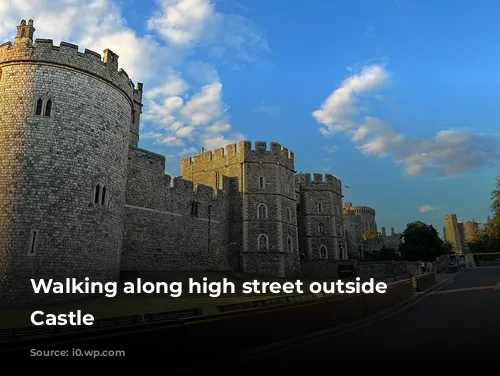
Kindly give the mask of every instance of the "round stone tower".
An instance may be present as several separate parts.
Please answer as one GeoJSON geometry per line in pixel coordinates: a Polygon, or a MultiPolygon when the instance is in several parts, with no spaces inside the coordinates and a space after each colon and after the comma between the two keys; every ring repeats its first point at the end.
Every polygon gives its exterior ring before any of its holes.
{"type": "Polygon", "coordinates": [[[117,280],[119,275],[125,193],[127,156],[130,134],[134,133],[138,119],[136,98],[143,85],[136,89],[126,73],[118,68],[118,55],[105,49],[103,58],[97,53],[87,50],[79,53],[78,46],[63,42],[55,47],[51,40],[36,40],[33,44],[34,24],[23,20],[19,25],[14,43],[8,42],[0,45],[0,305],[7,306],[54,299],[54,297],[33,294],[30,278],[51,278],[57,280],[68,277],[88,277],[92,280],[117,280]]]}

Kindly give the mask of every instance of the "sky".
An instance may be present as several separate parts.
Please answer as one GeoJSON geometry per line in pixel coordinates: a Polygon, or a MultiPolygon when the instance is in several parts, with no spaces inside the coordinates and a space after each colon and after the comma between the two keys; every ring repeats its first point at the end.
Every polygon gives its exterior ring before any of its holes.
{"type": "Polygon", "coordinates": [[[202,147],[209,150],[240,140],[278,142],[295,152],[295,167],[298,172],[329,173],[341,178],[344,186],[344,201],[375,208],[378,226],[402,232],[409,222],[422,221],[442,232],[444,213],[456,213],[460,221],[486,222],[500,155],[500,77],[498,73],[500,25],[497,21],[500,4],[494,1],[440,0],[311,0],[307,2],[280,0],[0,0],[0,41],[13,40],[20,19],[34,19],[35,37],[70,42],[100,53],[107,47],[119,55],[119,64],[135,82],[144,82],[144,105],[140,133],[140,147],[166,155],[166,173],[178,176],[180,157],[198,153],[202,147]]]}

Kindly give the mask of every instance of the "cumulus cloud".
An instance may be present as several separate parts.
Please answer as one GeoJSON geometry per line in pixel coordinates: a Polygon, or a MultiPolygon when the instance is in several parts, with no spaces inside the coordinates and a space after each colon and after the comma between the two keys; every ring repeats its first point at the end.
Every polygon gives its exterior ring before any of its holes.
{"type": "Polygon", "coordinates": [[[427,205],[422,205],[418,207],[419,211],[423,213],[424,213],[436,210],[433,206],[429,205],[425,204],[427,205]]]}
{"type": "Polygon", "coordinates": [[[214,148],[240,139],[244,135],[233,131],[227,107],[223,100],[223,84],[214,64],[226,63],[231,60],[238,64],[256,61],[269,51],[266,40],[260,30],[252,21],[238,15],[219,13],[212,0],[159,0],[146,21],[148,33],[140,34],[129,26],[123,15],[121,2],[110,0],[33,0],[16,1],[6,0],[0,2],[0,42],[13,39],[20,19],[35,19],[36,37],[53,39],[55,44],[65,41],[80,45],[81,52],[85,47],[100,53],[107,47],[119,55],[119,64],[135,82],[144,82],[144,111],[141,124],[141,140],[148,140],[154,144],[155,151],[160,148],[178,157],[201,147],[214,148]],[[191,57],[197,48],[203,48],[212,61],[193,61],[191,57]],[[169,150],[176,147],[179,151],[169,150]]]}
{"type": "Polygon", "coordinates": [[[417,175],[425,173],[432,173],[445,176],[456,176],[471,170],[496,163],[500,156],[500,139],[495,135],[487,135],[475,132],[469,129],[448,129],[437,132],[432,138],[414,137],[409,137],[399,132],[388,123],[374,116],[367,115],[366,101],[372,98],[376,98],[379,90],[385,86],[390,80],[391,75],[383,64],[374,64],[363,67],[360,72],[344,80],[326,99],[318,109],[311,114],[320,125],[320,133],[327,137],[336,134],[343,134],[348,135],[357,148],[364,154],[379,157],[392,157],[395,162],[404,166],[405,173],[409,175],[417,175]]]}

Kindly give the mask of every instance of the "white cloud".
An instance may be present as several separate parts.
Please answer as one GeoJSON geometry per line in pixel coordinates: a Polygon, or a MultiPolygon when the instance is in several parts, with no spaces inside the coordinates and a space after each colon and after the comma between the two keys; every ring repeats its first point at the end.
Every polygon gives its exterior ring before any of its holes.
{"type": "Polygon", "coordinates": [[[389,82],[390,74],[382,64],[374,64],[365,67],[358,73],[344,80],[339,87],[328,96],[319,109],[315,110],[312,115],[321,126],[320,131],[324,136],[330,136],[338,133],[350,135],[351,140],[362,153],[378,157],[392,157],[395,162],[404,166],[406,175],[417,175],[425,173],[434,173],[439,175],[452,176],[459,175],[471,170],[495,163],[500,157],[500,140],[497,136],[480,134],[467,129],[450,129],[439,131],[432,138],[408,137],[396,131],[391,125],[376,117],[366,115],[367,109],[364,101],[377,96],[377,91],[389,82]]]}
{"type": "Polygon", "coordinates": [[[419,211],[423,213],[424,213],[436,210],[433,206],[429,205],[422,205],[418,207],[419,211]]]}
{"type": "Polygon", "coordinates": [[[149,21],[149,28],[155,30],[171,44],[184,47],[197,42],[202,35],[207,24],[213,16],[215,12],[213,5],[208,0],[162,0],[158,2],[160,8],[149,21]]]}
{"type": "Polygon", "coordinates": [[[35,38],[53,39],[57,46],[62,40],[80,45],[80,51],[87,48],[99,53],[108,48],[119,55],[119,65],[127,72],[134,82],[144,82],[144,111],[141,123],[141,140],[151,140],[157,149],[183,148],[181,152],[199,150],[201,145],[212,149],[237,140],[244,136],[232,130],[227,111],[229,107],[224,103],[222,81],[213,63],[190,59],[195,49],[202,48],[220,63],[227,63],[231,61],[247,63],[258,60],[262,54],[270,52],[265,39],[257,26],[247,19],[238,15],[219,13],[211,0],[158,0],[147,22],[150,34],[140,35],[128,25],[122,14],[121,3],[113,0],[30,0],[18,1],[2,0],[0,4],[0,42],[13,39],[20,19],[34,19],[36,29],[35,38]]]}
{"type": "Polygon", "coordinates": [[[332,145],[334,146],[325,146],[324,149],[327,153],[333,153],[337,151],[338,150],[338,146],[336,145],[332,145]]]}
{"type": "MultiPolygon", "coordinates": [[[[184,49],[196,46],[207,49],[211,56],[220,59],[229,57],[243,63],[254,62],[260,59],[270,51],[267,41],[260,28],[249,19],[237,14],[224,14],[217,11],[212,0],[158,0],[158,9],[148,23],[149,29],[155,31],[171,45],[184,49]]],[[[238,68],[238,64],[233,64],[238,68]]]]}

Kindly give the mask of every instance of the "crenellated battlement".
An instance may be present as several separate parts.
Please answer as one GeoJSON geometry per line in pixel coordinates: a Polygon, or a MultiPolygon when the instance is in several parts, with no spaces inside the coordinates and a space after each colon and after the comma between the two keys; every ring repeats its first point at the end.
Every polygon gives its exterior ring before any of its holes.
{"type": "Polygon", "coordinates": [[[268,149],[268,143],[260,140],[253,143],[247,140],[243,140],[211,151],[202,151],[201,153],[181,159],[181,166],[184,172],[188,168],[196,168],[196,166],[203,166],[204,169],[211,164],[215,168],[224,165],[231,164],[237,162],[249,161],[254,162],[275,162],[283,164],[293,169],[294,161],[294,153],[287,148],[276,142],[271,142],[268,149]]]}
{"type": "Polygon", "coordinates": [[[219,190],[207,185],[193,183],[193,181],[177,177],[173,177],[165,173],[165,157],[161,155],[139,148],[130,148],[129,153],[129,171],[127,195],[127,202],[133,205],[149,207],[163,207],[172,205],[172,203],[194,201],[218,203],[228,198],[230,186],[229,178],[222,177],[221,185],[219,190]]]}
{"type": "Polygon", "coordinates": [[[301,173],[296,175],[296,182],[304,189],[313,189],[328,190],[332,190],[341,194],[342,188],[341,180],[335,176],[330,174],[314,173],[301,173]]]}
{"type": "Polygon", "coordinates": [[[357,215],[368,214],[375,216],[377,212],[373,208],[365,206],[353,206],[351,202],[346,202],[343,204],[343,208],[344,212],[351,212],[357,215]]]}
{"type": "Polygon", "coordinates": [[[32,63],[54,65],[64,68],[77,70],[104,80],[123,91],[131,100],[142,101],[142,84],[139,83],[136,88],[125,70],[118,67],[118,55],[108,49],[104,50],[103,55],[87,49],[80,53],[78,45],[66,42],[61,42],[58,46],[53,44],[53,40],[49,39],[36,39],[33,44],[31,37],[34,31],[33,24],[31,20],[29,25],[23,20],[18,28],[18,34],[13,43],[9,41],[0,45],[0,66],[13,64],[32,63]],[[22,33],[25,28],[27,33],[22,33]]]}

